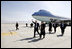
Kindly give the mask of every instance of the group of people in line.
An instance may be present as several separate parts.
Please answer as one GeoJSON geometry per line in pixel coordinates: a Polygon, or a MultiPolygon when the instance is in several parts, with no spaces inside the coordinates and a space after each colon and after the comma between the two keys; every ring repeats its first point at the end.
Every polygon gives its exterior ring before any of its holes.
{"type": "MultiPolygon", "coordinates": [[[[34,22],[34,34],[33,38],[37,37],[36,36],[36,31],[40,37],[41,40],[43,34],[43,38],[45,38],[45,31],[46,23],[42,21],[40,26],[39,24],[36,20],[35,22],[33,21],[32,20],[33,23],[29,24],[31,25],[32,28],[33,26],[33,24],[34,22]],[[40,28],[40,32],[39,34],[39,30],[40,28]]],[[[49,34],[53,33],[52,32],[52,26],[54,29],[54,33],[56,33],[56,29],[59,25],[61,29],[61,33],[63,33],[59,36],[63,36],[64,34],[65,29],[67,25],[63,22],[62,21],[60,25],[55,22],[49,22],[49,34]]],[[[16,23],[16,30],[19,30],[18,25],[18,23],[16,23]]],[[[26,22],[26,28],[28,24],[26,22]]]]}

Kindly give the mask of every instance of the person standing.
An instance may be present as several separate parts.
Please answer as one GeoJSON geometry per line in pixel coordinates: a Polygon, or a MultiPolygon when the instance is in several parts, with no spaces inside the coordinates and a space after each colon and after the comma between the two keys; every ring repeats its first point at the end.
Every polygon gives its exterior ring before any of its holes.
{"type": "Polygon", "coordinates": [[[60,35],[63,36],[65,31],[65,29],[67,25],[63,22],[62,21],[60,25],[61,31],[62,34],[60,35]]]}
{"type": "Polygon", "coordinates": [[[33,23],[32,24],[31,22],[30,27],[33,27],[33,23]]]}
{"type": "Polygon", "coordinates": [[[18,26],[19,26],[18,22],[16,22],[16,30],[19,30],[18,26]]]}
{"type": "Polygon", "coordinates": [[[49,26],[49,34],[51,34],[52,30],[52,23],[50,21],[49,26]]]}
{"type": "Polygon", "coordinates": [[[40,35],[38,30],[39,26],[39,22],[38,24],[37,21],[33,22],[35,21],[31,21],[35,24],[34,27],[34,39],[35,37],[36,32],[40,35]]]}
{"type": "Polygon", "coordinates": [[[28,27],[28,24],[26,22],[26,27],[28,27]]]}
{"type": "Polygon", "coordinates": [[[45,37],[45,23],[43,22],[41,22],[41,29],[40,38],[41,40],[42,34],[44,39],[45,37]]]}
{"type": "Polygon", "coordinates": [[[53,23],[54,33],[56,33],[56,29],[58,26],[59,25],[55,22],[53,23]]]}

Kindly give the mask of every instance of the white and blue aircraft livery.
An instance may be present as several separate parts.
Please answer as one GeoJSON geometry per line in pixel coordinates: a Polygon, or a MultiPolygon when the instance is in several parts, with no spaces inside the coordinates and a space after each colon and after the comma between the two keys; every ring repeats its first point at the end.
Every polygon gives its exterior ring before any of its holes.
{"type": "Polygon", "coordinates": [[[36,20],[47,22],[51,20],[52,18],[52,20],[56,20],[59,21],[57,20],[62,21],[71,20],[71,19],[58,16],[56,16],[52,14],[48,11],[44,10],[39,10],[39,11],[34,13],[33,15],[32,13],[33,18],[38,19],[36,20]]]}

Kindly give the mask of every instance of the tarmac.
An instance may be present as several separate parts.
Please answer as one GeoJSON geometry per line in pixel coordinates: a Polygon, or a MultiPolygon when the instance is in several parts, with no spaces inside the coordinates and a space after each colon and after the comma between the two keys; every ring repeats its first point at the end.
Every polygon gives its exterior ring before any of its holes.
{"type": "MultiPolygon", "coordinates": [[[[61,34],[61,30],[60,27],[58,27],[56,33],[53,33],[54,32],[53,30],[51,35],[50,33],[49,35],[48,30],[48,25],[45,30],[46,31],[46,35],[44,39],[39,39],[39,35],[37,34],[36,33],[36,38],[33,38],[34,32],[34,28],[30,28],[29,26],[27,27],[25,27],[25,24],[19,24],[19,30],[16,31],[15,28],[15,24],[1,24],[1,48],[71,48],[71,26],[66,27],[64,36],[60,37],[62,36],[58,37],[56,36],[61,34]]],[[[52,27],[52,29],[53,29],[53,28],[52,27]]],[[[40,33],[40,30],[39,31],[40,33]]]]}

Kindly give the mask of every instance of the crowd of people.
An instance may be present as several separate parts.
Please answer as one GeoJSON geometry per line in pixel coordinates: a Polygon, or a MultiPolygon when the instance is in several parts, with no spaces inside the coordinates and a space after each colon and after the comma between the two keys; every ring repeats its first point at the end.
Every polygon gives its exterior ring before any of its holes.
{"type": "MultiPolygon", "coordinates": [[[[45,33],[46,23],[42,21],[40,26],[39,24],[36,20],[35,23],[33,20],[32,23],[30,25],[32,28],[34,23],[34,34],[33,38],[37,37],[36,36],[36,31],[40,37],[41,40],[43,34],[43,38],[45,38],[45,33]],[[40,32],[39,34],[39,30],[40,28],[40,32]]],[[[56,33],[56,29],[59,25],[60,26],[61,30],[61,33],[63,33],[59,36],[63,36],[65,31],[65,29],[67,25],[63,22],[62,22],[59,24],[56,22],[49,22],[49,34],[53,33],[52,32],[52,26],[54,29],[54,33],[56,33]]],[[[16,30],[19,30],[18,26],[19,26],[17,21],[16,26],[16,30]]],[[[28,24],[26,22],[26,27],[28,27],[28,24]]]]}

